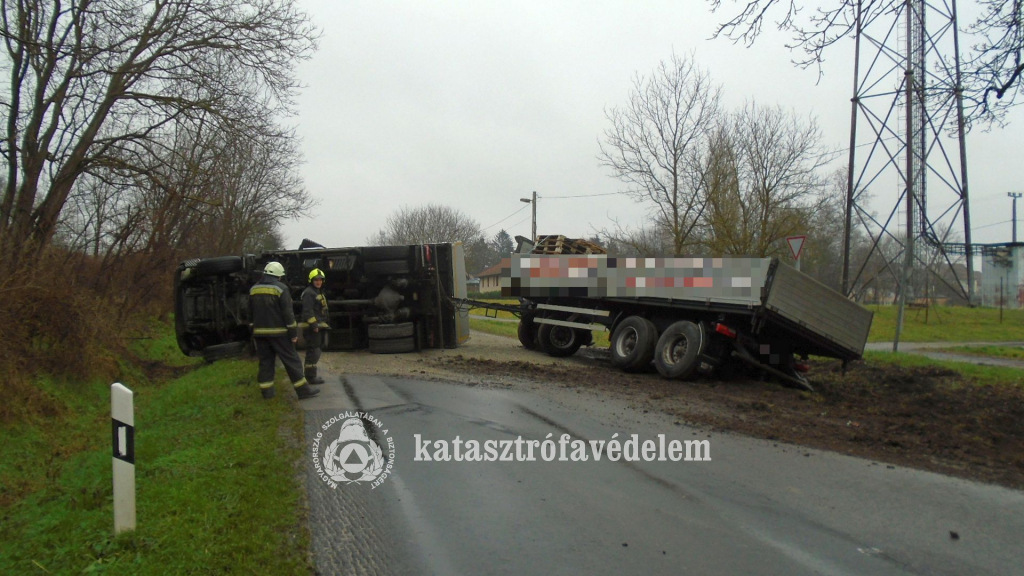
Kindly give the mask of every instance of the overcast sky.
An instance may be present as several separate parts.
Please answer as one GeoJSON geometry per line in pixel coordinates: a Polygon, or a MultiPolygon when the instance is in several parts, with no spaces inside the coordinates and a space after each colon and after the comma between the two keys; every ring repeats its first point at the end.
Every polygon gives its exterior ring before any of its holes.
{"type": "MultiPolygon", "coordinates": [[[[298,0],[324,33],[317,53],[298,70],[303,84],[295,121],[305,158],[302,174],[309,192],[321,202],[317,215],[284,224],[286,247],[293,248],[305,236],[328,246],[363,245],[397,207],[435,202],[456,207],[479,222],[489,237],[504,228],[512,235],[530,235],[530,208],[519,199],[538,191],[538,233],[585,237],[617,218],[626,226],[642,222],[646,208],[616,193],[623,188],[597,161],[598,141],[608,124],[604,110],[626,103],[634,73],[647,73],[674,53],[691,56],[724,88],[726,108],[737,109],[746,100],[789,107],[802,116],[816,116],[829,146],[838,149],[848,147],[852,80],[852,40],[827,55],[823,76],[794,67],[781,35],[768,33],[752,49],[709,38],[724,14],[710,14],[707,2],[692,0],[506,2],[502,1],[298,0]]],[[[971,132],[968,141],[974,242],[1009,242],[1011,231],[1009,221],[1010,202],[1006,191],[1024,191],[1022,112],[1018,109],[1009,128],[989,133],[971,132]]],[[[883,198],[888,210],[898,194],[893,181],[891,199],[883,198]]]]}

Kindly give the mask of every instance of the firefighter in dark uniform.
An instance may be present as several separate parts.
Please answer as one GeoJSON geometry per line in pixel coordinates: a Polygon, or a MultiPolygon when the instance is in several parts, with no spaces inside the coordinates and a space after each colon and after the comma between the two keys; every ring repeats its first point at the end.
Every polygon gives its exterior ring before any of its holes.
{"type": "Polygon", "coordinates": [[[285,273],[283,266],[277,262],[270,262],[265,266],[263,278],[250,289],[249,310],[253,325],[253,332],[259,364],[257,379],[264,399],[274,398],[275,357],[280,357],[300,399],[308,398],[318,394],[319,390],[313,389],[307,382],[303,374],[301,361],[293,345],[297,340],[297,325],[294,315],[290,290],[281,280],[285,273]]]}
{"type": "Polygon", "coordinates": [[[315,385],[324,383],[324,379],[317,375],[317,363],[320,358],[324,332],[329,329],[327,300],[322,290],[325,279],[324,273],[319,269],[313,269],[309,274],[309,285],[303,292],[301,296],[302,306],[302,316],[307,326],[303,332],[306,348],[304,371],[305,377],[308,382],[315,385]]]}

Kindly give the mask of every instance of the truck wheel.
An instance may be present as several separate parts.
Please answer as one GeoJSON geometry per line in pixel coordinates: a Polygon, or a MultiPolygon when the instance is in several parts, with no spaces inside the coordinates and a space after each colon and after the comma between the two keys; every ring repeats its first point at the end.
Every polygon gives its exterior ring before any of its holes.
{"type": "Polygon", "coordinates": [[[369,352],[377,354],[405,353],[415,351],[415,344],[414,337],[410,336],[405,338],[385,339],[369,339],[369,352]]]}
{"type": "Polygon", "coordinates": [[[651,321],[639,316],[631,316],[622,321],[613,332],[610,343],[611,359],[612,364],[626,371],[634,371],[641,370],[647,367],[653,357],[658,338],[657,329],[651,321]]]}
{"type": "Polygon", "coordinates": [[[194,278],[223,274],[241,270],[243,266],[242,258],[235,256],[225,256],[200,260],[196,263],[194,272],[192,276],[194,278]]]}
{"type": "Polygon", "coordinates": [[[524,317],[519,322],[517,333],[519,340],[526,350],[538,350],[537,335],[537,329],[532,319],[528,319],[524,317]]]}
{"type": "Polygon", "coordinates": [[[688,321],[681,321],[673,324],[666,329],[657,342],[655,357],[655,365],[659,373],[666,378],[679,379],[687,379],[693,376],[699,366],[699,356],[701,344],[701,333],[697,325],[688,321]]]}
{"type": "Polygon", "coordinates": [[[239,355],[245,352],[248,342],[230,342],[226,343],[208,346],[202,350],[202,357],[206,362],[211,363],[217,360],[239,355]]]}
{"type": "Polygon", "coordinates": [[[537,334],[537,341],[542,349],[551,356],[556,357],[567,357],[572,355],[578,351],[582,344],[583,339],[579,331],[573,328],[548,324],[541,324],[537,334]]]}
{"type": "Polygon", "coordinates": [[[413,336],[414,332],[414,322],[404,322],[393,324],[372,324],[367,327],[368,335],[370,339],[389,339],[409,337],[413,336]]]}

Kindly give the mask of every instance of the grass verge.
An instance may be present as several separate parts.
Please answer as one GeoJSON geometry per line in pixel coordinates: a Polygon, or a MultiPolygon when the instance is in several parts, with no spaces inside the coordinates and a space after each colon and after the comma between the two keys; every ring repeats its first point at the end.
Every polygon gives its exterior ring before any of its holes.
{"type": "MultiPolygon", "coordinates": [[[[253,382],[253,363],[237,360],[180,368],[175,376],[158,370],[160,377],[150,378],[135,366],[122,366],[122,382],[135,391],[137,530],[113,537],[108,382],[71,383],[40,380],[37,384],[60,401],[65,408],[56,418],[30,416],[2,430],[5,441],[0,449],[0,573],[93,572],[144,574],[233,572],[271,574],[308,573],[308,537],[303,516],[302,487],[296,466],[301,454],[302,417],[283,382],[275,402],[262,401],[253,382]]],[[[133,344],[143,364],[188,363],[173,346],[173,335],[133,344]]]]}
{"type": "MultiPolygon", "coordinates": [[[[1015,341],[1024,340],[1024,310],[1004,310],[1002,322],[1000,322],[1000,310],[991,308],[934,307],[927,311],[923,310],[906,309],[904,317],[904,326],[900,341],[911,342],[928,342],[1015,341]]],[[[869,335],[869,342],[889,342],[894,338],[897,315],[897,307],[871,305],[866,307],[875,313],[869,335]]]]}
{"type": "Polygon", "coordinates": [[[977,356],[1008,359],[1013,360],[1024,360],[1024,347],[1004,346],[981,346],[977,347],[965,346],[938,349],[938,351],[977,356]]]}
{"type": "Polygon", "coordinates": [[[1024,387],[1024,370],[1014,368],[980,365],[962,362],[931,359],[924,356],[904,353],[880,352],[867,351],[864,356],[865,362],[869,364],[884,365],[894,365],[908,368],[917,367],[927,367],[940,368],[953,371],[973,380],[978,384],[987,385],[1004,385],[1024,387]]]}

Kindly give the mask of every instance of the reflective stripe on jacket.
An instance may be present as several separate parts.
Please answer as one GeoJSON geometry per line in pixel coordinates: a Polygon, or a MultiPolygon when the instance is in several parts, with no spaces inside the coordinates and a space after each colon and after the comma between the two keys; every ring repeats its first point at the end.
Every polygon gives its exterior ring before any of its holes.
{"type": "Polygon", "coordinates": [[[289,290],[286,285],[274,277],[266,275],[249,290],[249,309],[253,327],[253,337],[265,337],[278,336],[287,334],[291,339],[297,336],[297,325],[292,307],[292,299],[289,290]]]}
{"type": "Polygon", "coordinates": [[[303,292],[301,296],[302,304],[302,319],[309,327],[318,326],[321,328],[329,328],[328,320],[329,321],[327,300],[323,292],[310,285],[303,292]]]}

